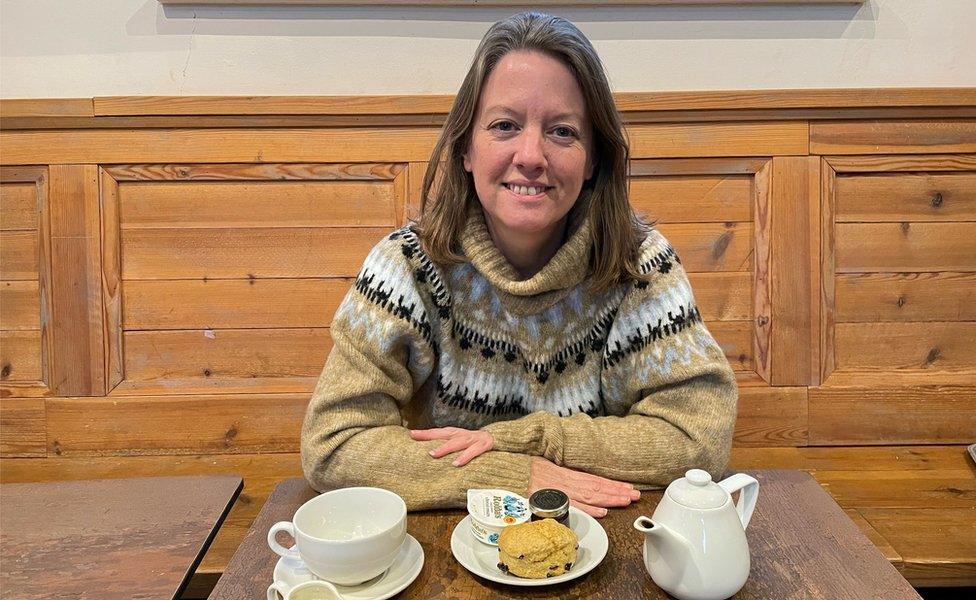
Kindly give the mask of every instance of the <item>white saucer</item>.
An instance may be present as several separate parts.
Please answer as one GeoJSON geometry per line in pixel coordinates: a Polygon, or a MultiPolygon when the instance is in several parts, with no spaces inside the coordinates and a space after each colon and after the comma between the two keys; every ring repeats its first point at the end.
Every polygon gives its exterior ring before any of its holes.
{"type": "MultiPolygon", "coordinates": [[[[382,574],[362,584],[351,586],[335,586],[345,600],[383,600],[391,597],[404,589],[414,581],[423,567],[425,555],[421,544],[408,533],[399,553],[390,568],[382,574]]],[[[274,581],[286,584],[289,589],[300,583],[318,579],[301,560],[280,558],[274,569],[274,581]]]]}
{"type": "Polygon", "coordinates": [[[461,565],[471,572],[486,579],[496,582],[520,586],[542,586],[566,582],[584,575],[599,565],[606,555],[609,547],[609,542],[605,531],[595,519],[584,512],[570,506],[569,525],[579,539],[579,548],[577,560],[570,571],[561,575],[543,579],[525,579],[498,570],[498,548],[481,542],[474,537],[471,531],[470,516],[467,516],[457,524],[452,533],[451,542],[452,553],[461,565]]]}

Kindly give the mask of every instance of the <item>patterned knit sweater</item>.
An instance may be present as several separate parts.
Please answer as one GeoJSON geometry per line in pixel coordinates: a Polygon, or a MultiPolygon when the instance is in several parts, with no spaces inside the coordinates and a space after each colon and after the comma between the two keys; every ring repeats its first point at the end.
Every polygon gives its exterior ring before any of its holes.
{"type": "Polygon", "coordinates": [[[662,487],[694,466],[719,476],[728,461],[738,393],[734,375],[722,351],[703,324],[686,275],[672,246],[654,229],[640,247],[641,267],[651,281],[624,284],[596,293],[587,287],[587,261],[591,242],[589,223],[582,220],[542,271],[522,281],[491,240],[480,209],[474,209],[460,244],[468,262],[444,267],[434,264],[423,251],[418,238],[407,226],[384,238],[369,254],[356,281],[336,313],[331,329],[334,345],[309,404],[302,431],[302,463],[307,480],[317,489],[362,485],[385,487],[403,496],[410,509],[463,507],[467,488],[494,487],[527,494],[532,456],[539,456],[566,467],[648,487],[662,487]],[[448,458],[434,459],[427,452],[442,443],[410,440],[407,424],[415,428],[454,426],[491,431],[495,447],[459,469],[448,458]]]}

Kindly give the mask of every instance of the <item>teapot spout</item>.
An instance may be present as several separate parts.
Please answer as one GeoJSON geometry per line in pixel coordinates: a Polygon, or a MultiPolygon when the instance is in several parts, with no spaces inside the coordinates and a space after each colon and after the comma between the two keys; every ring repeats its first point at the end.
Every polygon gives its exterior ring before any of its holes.
{"type": "Polygon", "coordinates": [[[640,516],[634,521],[634,528],[644,534],[648,540],[659,552],[663,549],[670,547],[677,551],[692,551],[691,544],[681,535],[665,525],[654,521],[647,517],[640,516]]]}

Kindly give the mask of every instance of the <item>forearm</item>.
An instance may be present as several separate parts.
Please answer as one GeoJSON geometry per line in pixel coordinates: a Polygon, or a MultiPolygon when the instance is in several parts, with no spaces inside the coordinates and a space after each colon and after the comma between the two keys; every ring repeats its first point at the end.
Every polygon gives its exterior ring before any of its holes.
{"type": "Polygon", "coordinates": [[[307,478],[313,487],[320,490],[353,486],[375,486],[391,490],[403,497],[410,510],[464,507],[467,488],[500,488],[525,495],[528,489],[530,462],[529,455],[504,452],[487,452],[462,467],[454,467],[449,460],[431,458],[428,452],[438,445],[437,441],[421,442],[410,439],[408,430],[398,424],[365,428],[352,428],[326,436],[311,434],[303,436],[303,468],[307,478]]]}
{"type": "Polygon", "coordinates": [[[497,450],[518,451],[543,457],[559,465],[647,487],[664,486],[690,468],[702,468],[719,477],[727,463],[735,417],[737,390],[732,370],[720,369],[653,392],[635,405],[628,416],[589,417],[583,413],[563,418],[541,411],[516,420],[491,424],[485,428],[493,434],[497,450]]]}

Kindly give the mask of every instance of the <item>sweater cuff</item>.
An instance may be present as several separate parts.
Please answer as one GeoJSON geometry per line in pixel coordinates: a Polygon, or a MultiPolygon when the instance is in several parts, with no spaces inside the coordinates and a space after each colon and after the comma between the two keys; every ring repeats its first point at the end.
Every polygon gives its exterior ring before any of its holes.
{"type": "MultiPolygon", "coordinates": [[[[528,497],[531,469],[531,456],[524,454],[495,451],[493,450],[477,457],[461,469],[465,471],[464,485],[468,488],[482,489],[487,488],[493,488],[506,490],[523,496],[528,497]]],[[[462,501],[462,505],[466,505],[466,497],[462,501]]]]}
{"type": "Polygon", "coordinates": [[[545,429],[545,421],[549,414],[542,412],[536,412],[517,419],[492,423],[481,428],[492,435],[494,442],[492,449],[504,452],[514,452],[537,456],[543,456],[543,436],[545,429]]]}

